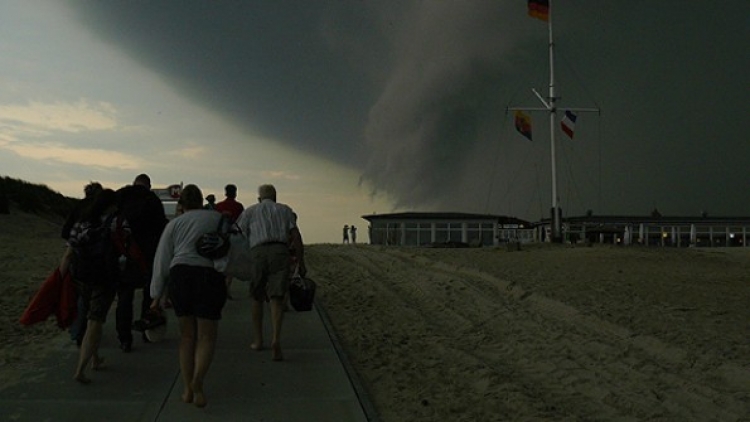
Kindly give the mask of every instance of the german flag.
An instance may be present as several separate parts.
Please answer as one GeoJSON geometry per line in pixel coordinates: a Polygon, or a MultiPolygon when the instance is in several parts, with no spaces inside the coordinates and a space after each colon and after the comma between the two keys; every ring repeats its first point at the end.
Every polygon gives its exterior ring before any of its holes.
{"type": "Polygon", "coordinates": [[[528,12],[529,16],[539,19],[543,21],[548,22],[549,18],[549,0],[528,0],[528,12]]]}

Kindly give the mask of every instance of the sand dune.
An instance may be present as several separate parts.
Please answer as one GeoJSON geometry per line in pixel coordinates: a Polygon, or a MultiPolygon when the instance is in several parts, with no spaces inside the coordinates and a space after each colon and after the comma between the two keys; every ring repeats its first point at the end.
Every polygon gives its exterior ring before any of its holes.
{"type": "MultiPolygon", "coordinates": [[[[319,284],[318,297],[382,421],[625,420],[750,420],[750,344],[748,340],[750,251],[743,249],[671,249],[603,246],[584,248],[544,245],[526,246],[520,251],[490,248],[476,249],[425,249],[338,245],[312,245],[306,250],[309,275],[319,284]]],[[[45,352],[46,345],[69,340],[51,322],[26,329],[16,322],[31,295],[56,264],[63,249],[55,223],[24,215],[0,215],[0,378],[4,384],[25,373],[45,352]],[[33,236],[23,234],[32,226],[33,236]]]]}

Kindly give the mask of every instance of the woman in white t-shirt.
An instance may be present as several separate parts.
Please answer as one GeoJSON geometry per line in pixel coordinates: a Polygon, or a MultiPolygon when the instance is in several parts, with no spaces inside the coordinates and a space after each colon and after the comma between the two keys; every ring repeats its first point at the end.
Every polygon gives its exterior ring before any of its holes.
{"type": "Polygon", "coordinates": [[[221,318],[221,312],[226,302],[226,286],[223,275],[214,269],[214,261],[199,254],[195,244],[202,235],[216,230],[222,215],[214,211],[203,209],[203,199],[201,190],[193,184],[183,187],[179,202],[185,213],[168,223],[161,237],[156,253],[150,294],[154,299],[151,309],[158,309],[166,289],[178,320],[181,338],[179,348],[181,373],[185,389],[181,397],[184,402],[194,404],[198,407],[204,407],[207,403],[203,388],[203,381],[213,358],[217,336],[218,322],[221,318]]]}

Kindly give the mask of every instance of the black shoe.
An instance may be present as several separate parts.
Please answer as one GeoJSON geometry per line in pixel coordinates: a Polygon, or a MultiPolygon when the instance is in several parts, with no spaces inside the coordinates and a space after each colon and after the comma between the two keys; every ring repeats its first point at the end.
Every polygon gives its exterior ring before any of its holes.
{"type": "Polygon", "coordinates": [[[132,349],[132,341],[128,341],[130,342],[121,342],[120,345],[120,349],[125,353],[130,353],[132,349]]]}
{"type": "Polygon", "coordinates": [[[133,330],[141,332],[166,324],[166,318],[159,312],[150,311],[141,319],[133,322],[132,327],[133,330]]]}

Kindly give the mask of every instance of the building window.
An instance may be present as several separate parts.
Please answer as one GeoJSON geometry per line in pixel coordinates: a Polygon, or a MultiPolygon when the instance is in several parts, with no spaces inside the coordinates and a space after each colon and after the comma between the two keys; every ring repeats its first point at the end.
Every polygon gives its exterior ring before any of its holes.
{"type": "Polygon", "coordinates": [[[490,246],[494,244],[494,225],[491,223],[482,223],[481,226],[481,238],[483,246],[490,246]]]}
{"type": "Polygon", "coordinates": [[[449,225],[446,223],[435,223],[435,243],[446,243],[449,239],[449,230],[448,232],[449,225]]]}
{"type": "Polygon", "coordinates": [[[450,223],[449,226],[449,240],[452,242],[462,242],[462,235],[463,231],[462,224],[460,223],[450,223]]]}
{"type": "Polygon", "coordinates": [[[420,246],[429,245],[432,241],[432,232],[431,227],[429,228],[420,230],[419,235],[419,241],[418,245],[420,246]]]}

